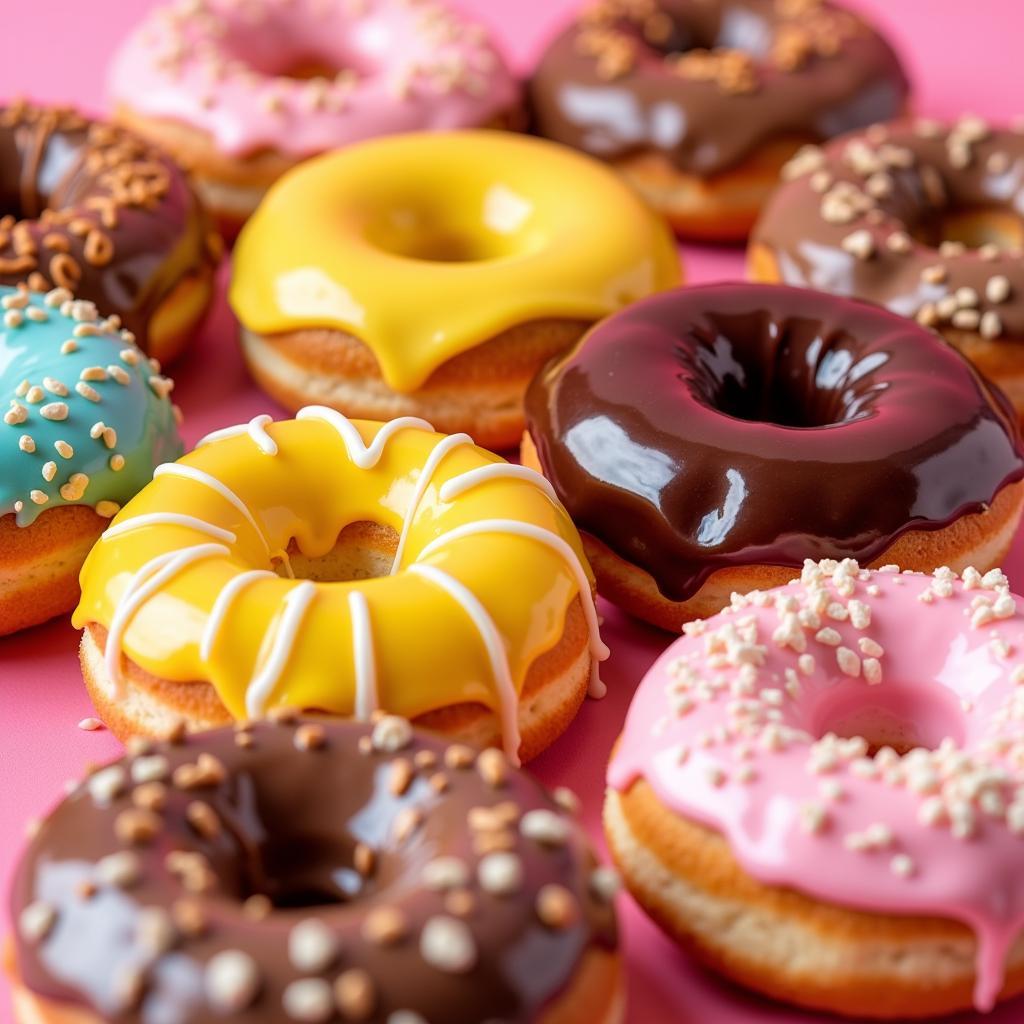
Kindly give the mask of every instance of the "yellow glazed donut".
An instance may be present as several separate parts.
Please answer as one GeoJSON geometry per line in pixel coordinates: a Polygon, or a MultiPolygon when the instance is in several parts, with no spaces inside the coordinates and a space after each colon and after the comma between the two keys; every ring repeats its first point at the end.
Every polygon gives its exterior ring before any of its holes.
{"type": "Polygon", "coordinates": [[[468,431],[480,445],[501,449],[516,443],[523,429],[522,398],[529,380],[548,358],[572,345],[593,322],[640,298],[680,282],[678,258],[668,230],[610,170],[595,161],[552,143],[504,132],[418,133],[377,140],[309,161],[276,184],[243,230],[236,247],[230,301],[242,325],[242,342],[249,365],[259,385],[291,411],[313,401],[355,416],[385,420],[400,415],[424,416],[445,432],[468,431]]]}
{"type": "Polygon", "coordinates": [[[443,732],[480,743],[502,742],[511,758],[534,756],[566,727],[588,690],[598,693],[597,662],[607,654],[599,638],[589,570],[575,528],[543,477],[475,447],[467,435],[439,436],[425,421],[353,422],[329,408],[309,407],[294,420],[274,424],[267,415],[210,436],[181,461],[158,468],[154,481],[123,509],[85,563],[75,625],[84,629],[81,663],[91,694],[105,722],[119,735],[165,736],[181,726],[206,727],[293,707],[366,718],[382,708],[443,732]]]}

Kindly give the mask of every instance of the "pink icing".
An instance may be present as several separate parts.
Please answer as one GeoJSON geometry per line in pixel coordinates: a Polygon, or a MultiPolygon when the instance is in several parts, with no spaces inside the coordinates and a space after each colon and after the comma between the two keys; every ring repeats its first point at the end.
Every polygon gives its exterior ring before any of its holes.
{"type": "Polygon", "coordinates": [[[632,703],[609,775],[610,786],[622,791],[641,775],[671,809],[721,832],[746,872],[765,883],[786,886],[826,902],[869,911],[946,917],[972,927],[978,940],[975,1003],[979,1011],[992,1008],[1001,988],[1007,954],[1024,925],[1024,624],[1002,573],[966,570],[961,580],[946,568],[930,576],[886,571],[868,572],[849,562],[806,563],[801,579],[776,590],[733,597],[733,607],[706,621],[690,624],[645,676],[632,703]]]}
{"type": "Polygon", "coordinates": [[[483,29],[432,0],[184,0],[153,12],[123,44],[112,63],[109,86],[112,97],[144,115],[178,120],[208,133],[223,153],[240,156],[266,146],[299,158],[383,134],[420,130],[441,130],[480,126],[515,106],[519,86],[483,29]],[[306,80],[286,76],[296,65],[311,63],[331,69],[334,75],[306,80]]]}

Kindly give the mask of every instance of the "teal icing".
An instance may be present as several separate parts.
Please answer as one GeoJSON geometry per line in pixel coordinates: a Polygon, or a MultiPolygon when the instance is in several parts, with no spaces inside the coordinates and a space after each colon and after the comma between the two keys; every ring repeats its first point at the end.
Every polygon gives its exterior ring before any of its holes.
{"type": "MultiPolygon", "coordinates": [[[[174,409],[166,394],[170,385],[137,347],[124,337],[113,322],[99,320],[91,303],[73,302],[55,291],[48,295],[0,285],[0,517],[14,512],[18,527],[30,526],[44,510],[71,504],[124,504],[151,480],[156,465],[177,459],[183,452],[174,409]],[[113,448],[103,438],[89,435],[99,422],[117,433],[113,448]],[[48,419],[41,412],[53,403],[64,403],[67,419],[48,419]],[[56,473],[49,482],[44,475],[44,466],[55,462],[56,473]],[[75,389],[80,384],[100,399],[94,402],[75,389]],[[70,444],[74,454],[65,458],[57,449],[70,444]],[[85,380],[100,367],[105,379],[85,380]]],[[[103,505],[101,513],[113,514],[113,506],[103,505]]]]}

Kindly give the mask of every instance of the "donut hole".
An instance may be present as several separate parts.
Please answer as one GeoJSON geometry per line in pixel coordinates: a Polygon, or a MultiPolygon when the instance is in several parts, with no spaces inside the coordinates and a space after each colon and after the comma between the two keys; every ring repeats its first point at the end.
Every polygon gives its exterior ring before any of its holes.
{"type": "Polygon", "coordinates": [[[885,363],[885,357],[859,355],[855,340],[844,332],[827,332],[819,321],[804,319],[774,320],[766,314],[761,320],[760,329],[752,332],[749,318],[711,317],[712,330],[695,331],[697,344],[678,352],[686,361],[697,359],[695,378],[705,401],[719,412],[736,419],[799,429],[814,429],[848,423],[869,413],[871,401],[880,389],[871,375],[885,363]]]}
{"type": "Polygon", "coordinates": [[[1024,248],[1024,219],[1013,211],[1000,207],[964,204],[950,206],[927,215],[911,226],[911,233],[917,240],[930,247],[937,248],[944,242],[960,243],[969,249],[976,249],[991,244],[1002,250],[1019,250],[1024,248]]]}
{"type": "MultiPolygon", "coordinates": [[[[368,522],[359,522],[347,525],[340,533],[335,544],[328,552],[313,556],[305,554],[294,540],[289,543],[287,564],[295,578],[308,579],[317,582],[344,582],[384,577],[390,574],[399,541],[398,533],[389,526],[368,522]]],[[[283,560],[273,566],[280,576],[288,575],[283,560]]]]}
{"type": "Polygon", "coordinates": [[[811,712],[811,732],[819,738],[829,733],[844,738],[860,737],[867,741],[870,756],[887,746],[902,754],[916,748],[937,749],[945,738],[952,738],[959,746],[964,743],[966,731],[963,712],[956,698],[942,686],[886,680],[881,686],[867,686],[862,682],[846,685],[842,683],[824,692],[811,712]]]}
{"type": "Polygon", "coordinates": [[[363,895],[367,881],[355,866],[356,842],[350,838],[338,838],[313,832],[306,834],[275,834],[256,850],[247,896],[266,896],[277,909],[309,908],[347,903],[363,895]]]}

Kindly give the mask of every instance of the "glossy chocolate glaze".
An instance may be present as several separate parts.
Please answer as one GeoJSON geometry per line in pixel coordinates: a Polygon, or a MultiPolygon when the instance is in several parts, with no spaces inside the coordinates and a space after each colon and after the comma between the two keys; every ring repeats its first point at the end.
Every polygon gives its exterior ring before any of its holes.
{"type": "Polygon", "coordinates": [[[133,1024],[219,1024],[224,1018],[203,995],[204,972],[215,953],[240,949],[256,960],[261,988],[252,1005],[229,1016],[240,1024],[290,1021],[283,1005],[285,986],[305,976],[332,982],[348,968],[365,969],[376,993],[372,1013],[347,1018],[382,1024],[397,1010],[415,1011],[432,1024],[529,1021],[568,984],[584,953],[590,948],[616,949],[615,911],[594,885],[592,854],[582,829],[536,782],[505,765],[498,782],[482,758],[399,721],[410,741],[392,752],[371,745],[374,727],[351,722],[316,725],[321,740],[310,746],[309,723],[265,724],[216,731],[125,758],[126,786],[105,806],[88,781],[71,794],[42,825],[17,871],[11,904],[16,923],[25,907],[39,900],[57,914],[41,942],[17,935],[16,958],[20,978],[35,994],[96,1010],[102,1019],[133,1024]],[[457,917],[452,898],[469,903],[460,909],[475,944],[476,965],[461,973],[440,970],[420,954],[423,923],[439,915],[457,917]],[[202,935],[177,934],[168,951],[147,957],[137,935],[145,908],[180,909],[182,899],[193,900],[206,924],[202,935]],[[313,916],[329,926],[341,949],[328,968],[300,971],[289,960],[289,936],[295,925],[313,916]],[[115,837],[121,815],[152,797],[153,757],[166,758],[165,801],[154,837],[134,846],[115,837]],[[484,890],[476,874],[481,855],[495,849],[512,851],[522,867],[522,884],[505,896],[484,890]],[[561,928],[542,923],[535,908],[538,892],[551,882],[566,887],[574,895],[575,917],[561,928]],[[466,882],[447,892],[423,886],[424,866],[441,856],[458,858],[468,873],[466,882]],[[384,907],[401,912],[407,934],[390,944],[371,941],[361,932],[371,911],[384,907]],[[552,813],[566,830],[564,842],[548,844],[521,833],[521,815],[537,808],[552,813]],[[104,882],[97,861],[124,849],[138,855],[139,878],[127,887],[104,882]],[[192,851],[208,866],[208,887],[173,876],[166,859],[173,851],[192,851]],[[185,789],[179,770],[212,753],[224,779],[185,789]],[[187,808],[198,800],[212,809],[220,826],[216,835],[204,837],[186,820],[187,808]],[[510,806],[506,827],[485,831],[476,817],[510,806]],[[143,972],[137,1000],[121,1000],[119,992],[135,967],[143,972]],[[395,837],[403,815],[423,815],[403,839],[395,837]],[[374,853],[370,872],[360,871],[357,843],[374,853]],[[254,915],[254,894],[274,901],[265,916],[254,915]],[[398,762],[413,770],[406,789],[396,786],[398,762]]]}
{"type": "Polygon", "coordinates": [[[1024,476],[1019,428],[1005,398],[948,345],[910,321],[866,304],[779,286],[726,284],[675,290],[638,303],[594,328],[573,352],[548,365],[527,393],[527,423],[545,473],[578,526],[653,576],[663,596],[675,601],[690,598],[715,569],[753,564],[800,566],[805,558],[850,557],[868,563],[908,529],[937,529],[986,506],[1004,485],[1024,476]]]}
{"type": "Polygon", "coordinates": [[[798,155],[784,173],[788,180],[771,199],[752,235],[752,245],[769,251],[783,282],[868,299],[934,327],[980,331],[987,338],[1024,339],[1024,133],[992,129],[978,118],[966,118],[949,126],[927,121],[893,123],[835,141],[823,150],[809,149],[798,155]],[[1003,219],[1011,244],[968,248],[942,239],[943,219],[958,213],[981,213],[1003,219]],[[866,250],[847,241],[866,232],[870,246],[866,250]]]}
{"type": "Polygon", "coordinates": [[[706,177],[737,166],[763,144],[782,136],[818,141],[901,114],[910,88],[894,52],[883,38],[850,13],[820,0],[661,0],[649,2],[604,1],[590,8],[551,43],[528,86],[536,130],[541,134],[610,161],[651,149],[665,155],[680,171],[706,177]],[[725,88],[696,74],[683,78],[673,67],[676,55],[697,50],[734,50],[750,55],[754,88],[725,88]],[[592,46],[586,38],[597,22],[602,29],[609,24],[637,50],[625,70],[605,71],[599,55],[605,43],[592,46]],[[804,59],[796,59],[788,42],[795,36],[812,49],[804,59]]]}
{"type": "Polygon", "coordinates": [[[178,283],[188,274],[211,271],[220,259],[221,246],[182,171],[167,156],[124,130],[89,120],[68,109],[35,107],[19,101],[0,110],[0,284],[26,282],[36,291],[65,286],[81,299],[93,301],[103,316],[117,314],[145,350],[150,319],[178,283]]]}

